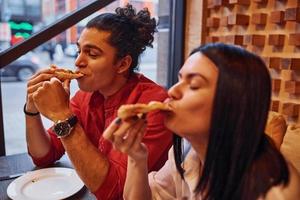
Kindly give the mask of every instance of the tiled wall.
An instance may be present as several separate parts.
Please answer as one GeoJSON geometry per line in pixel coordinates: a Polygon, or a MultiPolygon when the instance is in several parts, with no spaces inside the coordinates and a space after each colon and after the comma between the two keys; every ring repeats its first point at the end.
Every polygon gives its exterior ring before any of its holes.
{"type": "Polygon", "coordinates": [[[261,56],[265,60],[266,64],[269,68],[272,78],[272,99],[271,110],[284,114],[289,123],[296,123],[300,122],[300,0],[208,0],[205,6],[207,9],[206,13],[205,36],[205,42],[224,42],[242,46],[247,49],[261,56]]]}

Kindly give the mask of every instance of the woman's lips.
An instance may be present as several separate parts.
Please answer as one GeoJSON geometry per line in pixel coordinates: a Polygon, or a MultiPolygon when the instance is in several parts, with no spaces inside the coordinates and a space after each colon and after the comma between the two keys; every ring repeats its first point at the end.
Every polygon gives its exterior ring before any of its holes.
{"type": "Polygon", "coordinates": [[[173,112],[174,108],[172,105],[172,100],[170,98],[166,98],[168,99],[165,99],[163,103],[167,105],[170,109],[169,113],[170,112],[173,112]]]}
{"type": "Polygon", "coordinates": [[[168,103],[172,100],[170,98],[166,98],[163,102],[163,103],[170,104],[168,103]]]}

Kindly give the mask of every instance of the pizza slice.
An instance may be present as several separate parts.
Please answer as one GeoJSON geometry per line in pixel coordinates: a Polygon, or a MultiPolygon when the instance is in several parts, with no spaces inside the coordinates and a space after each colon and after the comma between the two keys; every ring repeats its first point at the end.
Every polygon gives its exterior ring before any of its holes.
{"type": "MultiPolygon", "coordinates": [[[[131,117],[138,116],[140,117],[141,115],[149,112],[152,111],[158,110],[171,111],[171,109],[168,104],[156,101],[152,101],[147,104],[138,103],[136,104],[129,104],[123,105],[118,109],[118,113],[117,114],[120,119],[125,120],[131,117]]],[[[112,141],[113,133],[112,131],[105,131],[103,135],[104,138],[112,141]]]]}
{"type": "Polygon", "coordinates": [[[54,73],[57,78],[62,81],[64,81],[68,79],[70,80],[79,78],[85,75],[79,72],[73,72],[73,71],[68,69],[58,68],[57,66],[53,65],[51,65],[51,68],[55,70],[54,73]]]}
{"type": "Polygon", "coordinates": [[[138,103],[136,104],[132,104],[122,105],[118,110],[118,117],[122,119],[126,119],[130,117],[137,116],[142,115],[140,114],[149,113],[147,112],[158,110],[171,111],[171,109],[167,104],[160,102],[156,101],[152,101],[147,104],[138,103]]]}

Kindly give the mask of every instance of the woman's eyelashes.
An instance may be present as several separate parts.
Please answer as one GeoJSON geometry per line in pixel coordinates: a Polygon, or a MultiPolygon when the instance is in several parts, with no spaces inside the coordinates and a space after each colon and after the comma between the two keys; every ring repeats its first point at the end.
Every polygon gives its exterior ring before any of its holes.
{"type": "Polygon", "coordinates": [[[178,76],[178,84],[180,85],[184,85],[188,87],[189,89],[194,90],[200,89],[205,83],[205,82],[201,76],[193,75],[182,76],[180,73],[178,76]]]}
{"type": "Polygon", "coordinates": [[[200,79],[201,78],[195,77],[189,80],[189,86],[191,90],[196,90],[202,87],[202,83],[200,79]]]}
{"type": "Polygon", "coordinates": [[[197,86],[190,85],[190,89],[192,90],[196,90],[200,88],[197,86]]]}
{"type": "Polygon", "coordinates": [[[200,89],[201,86],[198,84],[190,84],[189,88],[192,90],[196,90],[200,89]]]}

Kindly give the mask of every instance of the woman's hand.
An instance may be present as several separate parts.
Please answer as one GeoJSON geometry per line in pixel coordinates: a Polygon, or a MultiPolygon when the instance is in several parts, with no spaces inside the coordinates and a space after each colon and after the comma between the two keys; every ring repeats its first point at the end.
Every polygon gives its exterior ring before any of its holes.
{"type": "Polygon", "coordinates": [[[148,154],[146,146],[142,142],[146,127],[146,120],[143,118],[133,117],[122,121],[120,118],[116,118],[103,133],[103,137],[108,140],[112,142],[114,148],[128,155],[129,158],[135,161],[147,160],[147,154],[148,154]]]}

